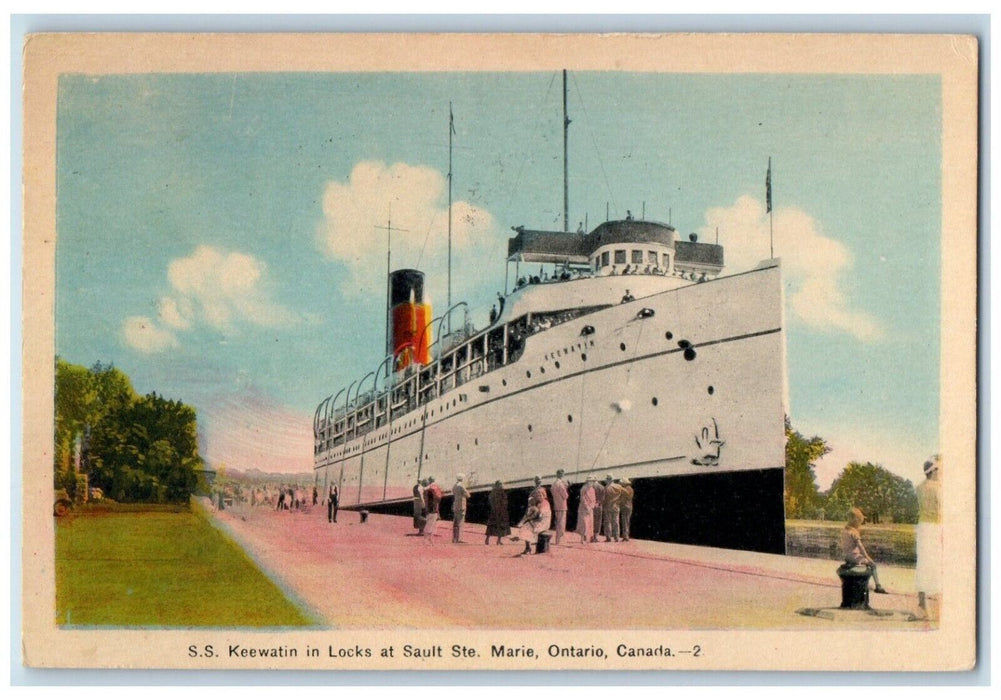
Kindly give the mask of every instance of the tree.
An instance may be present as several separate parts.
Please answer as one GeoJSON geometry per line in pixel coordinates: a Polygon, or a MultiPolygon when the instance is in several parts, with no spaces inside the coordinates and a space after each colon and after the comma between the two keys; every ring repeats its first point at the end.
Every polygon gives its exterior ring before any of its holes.
{"type": "Polygon", "coordinates": [[[895,522],[916,522],[918,513],[917,496],[913,485],[910,481],[891,473],[879,464],[853,462],[848,464],[835,481],[828,492],[828,506],[834,517],[844,518],[852,507],[860,508],[871,522],[878,523],[885,519],[895,522]]]}
{"type": "Polygon", "coordinates": [[[196,485],[196,470],[202,466],[197,447],[197,425],[195,410],[179,401],[165,399],[154,392],[130,402],[113,403],[94,429],[91,440],[92,466],[92,481],[117,500],[128,501],[183,502],[189,497],[196,485]]]}
{"type": "Polygon", "coordinates": [[[65,481],[66,475],[73,472],[72,463],[74,450],[77,442],[82,436],[90,418],[96,397],[91,375],[87,369],[81,366],[71,364],[57,357],[55,371],[55,407],[54,468],[57,484],[69,488],[65,481]]]}
{"type": "Polygon", "coordinates": [[[89,369],[69,363],[57,356],[55,372],[55,409],[54,470],[56,486],[66,488],[71,497],[75,495],[76,481],[74,454],[79,449],[80,468],[83,473],[90,472],[90,437],[93,428],[111,408],[128,404],[137,397],[128,377],[112,365],[103,365],[99,362],[89,369]]]}
{"type": "Polygon", "coordinates": [[[203,465],[198,453],[197,425],[195,410],[179,401],[165,399],[154,392],[142,397],[137,395],[128,376],[113,366],[97,363],[89,369],[56,358],[55,396],[54,474],[56,487],[65,487],[72,497],[76,483],[76,471],[73,463],[74,453],[79,450],[80,470],[89,475],[91,483],[116,500],[138,502],[184,502],[196,486],[196,473],[203,465]]]}
{"type": "Polygon", "coordinates": [[[784,493],[786,516],[793,519],[817,517],[822,501],[817,483],[814,463],[831,451],[825,441],[817,436],[806,438],[800,433],[792,429],[788,415],[785,420],[786,442],[785,489],[784,493]]]}

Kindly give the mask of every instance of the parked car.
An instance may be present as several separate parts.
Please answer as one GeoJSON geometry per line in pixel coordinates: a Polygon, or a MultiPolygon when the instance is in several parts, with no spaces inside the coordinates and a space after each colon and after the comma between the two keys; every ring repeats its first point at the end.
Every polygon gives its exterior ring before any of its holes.
{"type": "Polygon", "coordinates": [[[72,506],[72,501],[65,489],[55,489],[54,506],[54,515],[58,517],[66,514],[72,506]]]}

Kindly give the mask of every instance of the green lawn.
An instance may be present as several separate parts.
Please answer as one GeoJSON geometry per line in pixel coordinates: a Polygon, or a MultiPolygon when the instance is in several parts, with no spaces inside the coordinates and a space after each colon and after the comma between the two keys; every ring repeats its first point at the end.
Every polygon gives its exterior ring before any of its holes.
{"type": "Polygon", "coordinates": [[[70,514],[56,520],[56,573],[57,623],[79,625],[199,627],[287,627],[314,624],[279,588],[263,574],[241,548],[212,526],[200,512],[96,512],[70,514]]]}

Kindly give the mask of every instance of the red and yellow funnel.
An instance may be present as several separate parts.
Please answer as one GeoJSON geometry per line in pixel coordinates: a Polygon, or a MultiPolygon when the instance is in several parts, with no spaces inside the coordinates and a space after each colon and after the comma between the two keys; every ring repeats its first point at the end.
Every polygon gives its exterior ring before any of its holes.
{"type": "Polygon", "coordinates": [[[414,363],[425,365],[431,362],[430,351],[433,329],[429,327],[432,317],[431,305],[423,301],[424,281],[424,273],[413,269],[401,269],[392,272],[390,276],[390,307],[391,331],[390,336],[391,348],[387,349],[396,357],[396,369],[400,370],[414,363]]]}

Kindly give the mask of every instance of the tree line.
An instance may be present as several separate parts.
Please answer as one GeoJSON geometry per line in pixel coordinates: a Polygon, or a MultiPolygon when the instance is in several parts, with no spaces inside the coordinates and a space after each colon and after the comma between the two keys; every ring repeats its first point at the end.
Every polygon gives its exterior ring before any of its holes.
{"type": "Polygon", "coordinates": [[[851,508],[859,507],[871,522],[917,523],[918,517],[918,504],[916,491],[912,482],[890,472],[880,465],[869,462],[849,462],[826,492],[821,492],[816,481],[815,462],[831,451],[822,437],[806,437],[793,429],[787,416],[786,421],[786,455],[785,498],[786,517],[792,519],[845,519],[851,508]]]}
{"type": "Polygon", "coordinates": [[[56,358],[55,389],[54,479],[56,488],[66,489],[71,498],[80,498],[81,474],[87,475],[88,487],[101,489],[105,496],[121,502],[173,503],[186,502],[197,484],[197,473],[204,468],[198,453],[196,411],[179,401],[167,399],[153,392],[142,396],[136,393],[128,376],[113,366],[97,363],[89,368],[56,358]]]}

